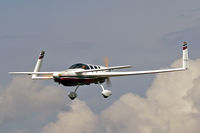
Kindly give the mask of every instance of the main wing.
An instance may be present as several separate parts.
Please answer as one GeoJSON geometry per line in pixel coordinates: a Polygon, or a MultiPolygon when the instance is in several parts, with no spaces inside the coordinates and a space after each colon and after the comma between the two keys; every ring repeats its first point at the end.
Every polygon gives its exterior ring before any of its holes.
{"type": "Polygon", "coordinates": [[[53,79],[53,77],[54,73],[58,73],[60,72],[9,72],[9,74],[17,75],[37,75],[37,77],[34,77],[32,76],[32,79],[39,79],[44,80],[53,79]]]}
{"type": "Polygon", "coordinates": [[[184,42],[183,45],[183,52],[182,63],[182,67],[178,68],[165,69],[155,70],[138,71],[122,72],[109,72],[103,71],[95,72],[95,70],[94,70],[91,72],[84,71],[80,72],[77,72],[77,74],[84,76],[101,77],[113,77],[120,76],[137,75],[150,74],[161,73],[172,72],[179,71],[183,71],[188,69],[188,53],[187,42],[184,42]]]}
{"type": "Polygon", "coordinates": [[[113,77],[122,76],[137,75],[149,74],[162,73],[170,72],[179,71],[183,71],[187,69],[184,68],[177,68],[173,69],[167,69],[155,70],[139,71],[122,72],[97,72],[99,73],[92,72],[88,73],[87,71],[87,73],[85,72],[80,75],[85,76],[101,77],[113,77]]]}

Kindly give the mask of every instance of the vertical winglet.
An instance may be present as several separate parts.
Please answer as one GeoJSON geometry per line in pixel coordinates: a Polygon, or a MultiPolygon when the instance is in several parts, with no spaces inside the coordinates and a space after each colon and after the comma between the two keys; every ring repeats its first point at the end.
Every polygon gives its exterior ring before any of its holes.
{"type": "MultiPolygon", "coordinates": [[[[45,51],[41,51],[39,56],[35,67],[34,72],[39,72],[41,67],[42,62],[44,57],[45,51]]],[[[34,79],[38,77],[38,75],[37,74],[33,74],[32,77],[32,79],[34,79]]]]}
{"type": "Polygon", "coordinates": [[[183,42],[183,67],[184,69],[188,69],[189,67],[189,66],[188,59],[189,61],[188,56],[188,51],[187,42],[183,42]]]}

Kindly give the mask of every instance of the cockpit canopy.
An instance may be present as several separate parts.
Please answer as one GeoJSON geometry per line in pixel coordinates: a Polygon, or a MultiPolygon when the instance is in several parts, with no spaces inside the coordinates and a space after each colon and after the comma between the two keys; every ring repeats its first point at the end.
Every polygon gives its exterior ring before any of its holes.
{"type": "Polygon", "coordinates": [[[81,68],[86,70],[90,69],[88,65],[80,63],[76,64],[75,64],[69,67],[69,69],[74,69],[81,68]]]}
{"type": "Polygon", "coordinates": [[[69,67],[69,69],[76,69],[81,68],[86,70],[91,69],[99,69],[102,67],[95,65],[91,65],[80,63],[76,63],[78,64],[75,64],[69,67]]]}

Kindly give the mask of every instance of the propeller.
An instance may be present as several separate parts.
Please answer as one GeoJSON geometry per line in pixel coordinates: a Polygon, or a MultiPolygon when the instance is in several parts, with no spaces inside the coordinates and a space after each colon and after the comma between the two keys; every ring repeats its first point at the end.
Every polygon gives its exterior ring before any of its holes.
{"type": "Polygon", "coordinates": [[[106,67],[109,67],[109,60],[107,56],[104,58],[104,63],[106,67]]]}
{"type": "Polygon", "coordinates": [[[111,87],[112,86],[110,78],[108,78],[110,77],[106,78],[106,85],[107,87],[111,87]]]}
{"type": "MultiPolygon", "coordinates": [[[[105,67],[109,67],[109,58],[106,56],[104,59],[104,61],[105,67]]],[[[106,83],[107,87],[111,87],[112,85],[109,77],[106,78],[106,83]]]]}

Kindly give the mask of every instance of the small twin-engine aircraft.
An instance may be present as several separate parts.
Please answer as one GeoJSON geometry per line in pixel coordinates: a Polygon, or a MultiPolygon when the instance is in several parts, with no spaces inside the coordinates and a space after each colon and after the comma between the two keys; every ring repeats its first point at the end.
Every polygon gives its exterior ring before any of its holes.
{"type": "Polygon", "coordinates": [[[75,64],[73,65],[66,70],[62,71],[44,72],[40,72],[41,65],[44,57],[45,51],[41,51],[37,62],[35,68],[33,72],[8,72],[11,74],[32,75],[32,79],[36,79],[43,80],[53,79],[56,82],[65,86],[77,86],[74,91],[69,92],[68,97],[72,100],[76,98],[77,96],[77,90],[80,85],[89,85],[93,83],[95,84],[99,84],[101,86],[102,90],[102,94],[105,98],[109,97],[112,93],[110,90],[104,89],[103,85],[101,84],[106,81],[109,86],[110,82],[110,77],[126,76],[133,75],[151,74],[158,73],[162,73],[179,71],[183,71],[188,69],[188,55],[187,42],[183,42],[183,52],[182,67],[178,68],[163,69],[157,70],[136,71],[118,72],[111,72],[112,70],[119,69],[130,68],[131,66],[130,65],[109,67],[108,64],[108,59],[105,60],[105,66],[86,64],[81,63],[75,64]]]}

